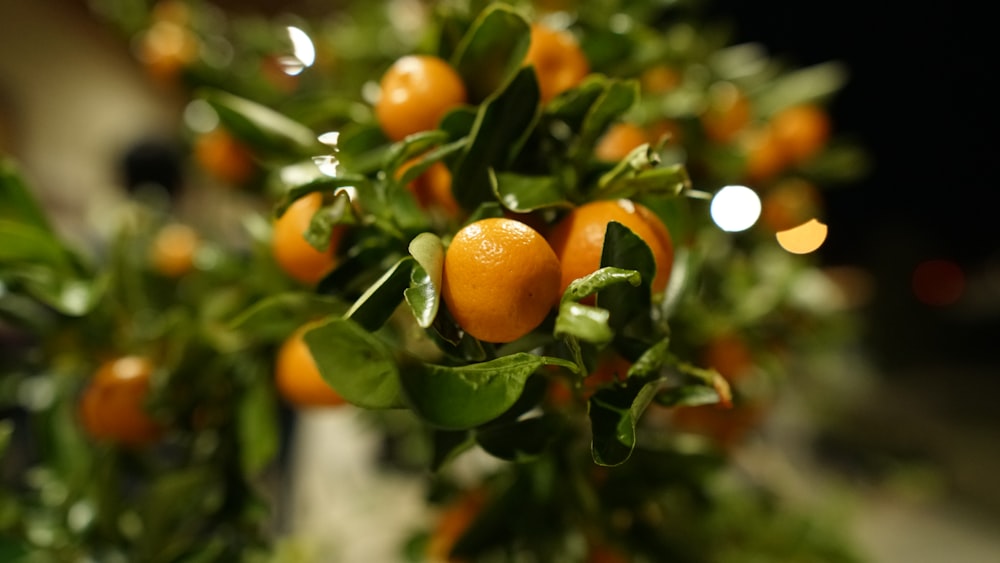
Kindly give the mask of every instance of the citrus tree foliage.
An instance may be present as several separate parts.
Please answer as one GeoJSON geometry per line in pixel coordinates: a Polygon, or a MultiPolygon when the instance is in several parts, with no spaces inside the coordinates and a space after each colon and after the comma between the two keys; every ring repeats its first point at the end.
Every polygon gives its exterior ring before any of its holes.
{"type": "MultiPolygon", "coordinates": [[[[3,337],[4,456],[16,470],[0,498],[0,523],[9,552],[104,560],[185,561],[272,557],[275,540],[268,483],[283,468],[282,447],[294,415],[275,390],[272,373],[276,348],[296,328],[312,322],[304,338],[323,380],[348,402],[369,412],[406,412],[406,443],[393,462],[432,470],[429,502],[474,508],[448,533],[430,522],[407,548],[414,559],[451,554],[463,559],[616,560],[738,561],[743,560],[854,561],[838,537],[807,518],[791,514],[759,484],[724,480],[729,450],[763,418],[788,365],[813,340],[827,339],[835,320],[793,290],[818,272],[807,258],[788,255],[775,244],[776,217],[822,213],[819,206],[767,206],[767,194],[790,181],[823,185],[850,178],[862,165],[858,151],[821,136],[811,152],[778,148],[764,166],[756,143],[783,110],[805,104],[817,108],[841,85],[843,70],[835,64],[790,69],[754,46],[728,46],[725,30],[699,22],[697,5],[636,2],[580,3],[551,14],[544,5],[487,3],[420,5],[419,25],[406,27],[392,10],[404,3],[359,3],[320,17],[227,18],[206,3],[158,2],[94,2],[95,9],[137,43],[147,70],[192,101],[188,113],[207,113],[251,155],[256,173],[242,183],[266,212],[247,211],[241,242],[201,240],[183,275],[165,275],[149,257],[159,231],[174,219],[168,210],[133,201],[120,234],[95,258],[60,240],[10,161],[4,161],[0,183],[0,315],[3,337]],[[573,282],[537,329],[510,343],[480,342],[458,326],[441,297],[442,270],[450,239],[461,226],[485,217],[516,217],[544,232],[572,209],[590,201],[620,197],[644,204],[668,227],[676,248],[670,283],[662,293],[650,289],[657,266],[647,242],[619,222],[608,223],[598,270],[573,282]],[[377,122],[369,91],[392,61],[410,53],[433,54],[448,62],[464,82],[469,97],[430,129],[390,142],[377,122]],[[152,443],[129,448],[88,437],[76,405],[92,374],[106,359],[129,354],[146,355],[156,366],[143,407],[164,432],[152,443]],[[270,253],[270,224],[299,199],[318,192],[324,199],[302,236],[318,250],[325,250],[335,229],[344,230],[334,267],[312,288],[288,279],[270,253]],[[591,69],[583,81],[543,102],[536,68],[524,64],[534,23],[563,26],[577,38],[591,69]],[[710,222],[707,199],[718,187],[747,182],[765,197],[765,220],[746,233],[723,233],[710,222]],[[447,478],[447,464],[469,449],[480,449],[504,462],[470,492],[447,478]],[[426,207],[408,186],[439,164],[448,168],[457,213],[426,207]],[[289,24],[314,39],[316,63],[299,74],[282,72],[289,24]],[[608,158],[601,143],[622,122],[636,126],[645,137],[608,158]],[[148,38],[166,25],[198,49],[157,53],[148,38]]],[[[193,150],[201,130],[189,122],[185,133],[193,150]]]]}

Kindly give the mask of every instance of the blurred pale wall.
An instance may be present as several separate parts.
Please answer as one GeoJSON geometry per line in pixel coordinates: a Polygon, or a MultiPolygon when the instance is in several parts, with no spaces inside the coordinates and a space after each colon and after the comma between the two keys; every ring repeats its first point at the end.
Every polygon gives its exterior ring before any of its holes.
{"type": "Polygon", "coordinates": [[[68,238],[78,240],[102,225],[100,218],[120,200],[123,193],[115,166],[125,148],[139,137],[173,131],[177,127],[173,106],[143,78],[125,46],[125,40],[114,36],[88,16],[85,3],[50,0],[4,0],[0,2],[0,116],[0,123],[8,123],[7,146],[21,165],[46,207],[59,214],[59,226],[68,238]]]}

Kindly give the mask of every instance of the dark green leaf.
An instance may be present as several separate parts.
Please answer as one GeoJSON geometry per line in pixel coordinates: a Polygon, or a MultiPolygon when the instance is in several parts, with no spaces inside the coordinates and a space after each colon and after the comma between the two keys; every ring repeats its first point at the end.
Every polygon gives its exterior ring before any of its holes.
{"type": "Polygon", "coordinates": [[[326,252],[330,250],[331,239],[337,226],[342,224],[349,223],[352,219],[352,205],[350,197],[346,192],[338,192],[334,197],[332,202],[323,204],[312,216],[309,226],[303,235],[306,241],[319,252],[326,252]]]}
{"type": "Polygon", "coordinates": [[[636,423],[659,389],[662,381],[631,378],[622,386],[614,386],[598,390],[590,399],[590,416],[593,436],[592,441],[592,452],[594,460],[598,465],[611,466],[620,465],[630,457],[636,442],[636,423]]]}
{"type": "Polygon", "coordinates": [[[611,221],[607,227],[601,259],[601,267],[613,267],[638,271],[642,279],[638,285],[620,284],[609,285],[598,292],[597,305],[612,312],[609,324],[612,330],[617,333],[628,324],[634,324],[641,331],[650,334],[651,283],[656,271],[655,261],[651,251],[644,241],[621,223],[611,221]]]}
{"type": "Polygon", "coordinates": [[[237,414],[237,429],[240,441],[240,456],[241,466],[247,478],[255,476],[271,462],[277,453],[279,442],[277,413],[274,395],[268,379],[258,376],[249,386],[240,398],[237,414]]]}
{"type": "Polygon", "coordinates": [[[609,312],[604,309],[585,305],[572,301],[564,301],[560,306],[559,313],[556,319],[554,333],[558,337],[572,336],[584,341],[596,344],[604,344],[610,342],[614,335],[608,324],[609,312]]]}
{"type": "Polygon", "coordinates": [[[357,187],[366,185],[370,182],[365,177],[354,174],[346,174],[335,177],[319,176],[305,183],[286,187],[281,199],[275,207],[274,216],[281,217],[293,202],[310,193],[318,192],[328,194],[335,194],[340,188],[349,187],[357,187]]]}
{"type": "Polygon", "coordinates": [[[497,418],[513,405],[521,395],[528,377],[540,367],[547,364],[564,365],[569,364],[563,360],[524,353],[519,353],[485,362],[457,367],[450,367],[425,364],[415,365],[403,375],[402,382],[409,402],[416,414],[432,425],[440,428],[457,429],[471,428],[497,418]]]}
{"type": "Polygon", "coordinates": [[[578,140],[574,149],[578,155],[590,155],[598,139],[605,131],[612,122],[618,119],[635,104],[639,97],[639,86],[637,81],[611,79],[606,84],[605,89],[589,109],[584,119],[578,140]]]}
{"type": "Polygon", "coordinates": [[[440,292],[444,258],[444,246],[440,239],[432,233],[422,233],[412,240],[408,250],[420,266],[412,271],[410,287],[405,290],[404,296],[413,313],[420,327],[429,328],[433,323],[438,311],[440,302],[440,292]]]}
{"type": "Polygon", "coordinates": [[[502,87],[517,71],[522,65],[530,42],[530,28],[527,21],[510,7],[500,4],[492,4],[481,13],[457,46],[451,61],[467,87],[469,100],[475,104],[488,97],[502,87]]]}
{"type": "Polygon", "coordinates": [[[669,407],[686,406],[700,406],[710,404],[717,404],[720,400],[720,396],[714,389],[700,385],[686,385],[682,386],[663,390],[655,396],[655,400],[658,404],[669,407]]]}
{"type": "Polygon", "coordinates": [[[215,110],[224,126],[237,137],[258,150],[282,156],[293,157],[306,157],[322,154],[327,150],[317,139],[315,134],[307,127],[259,103],[218,90],[205,90],[200,93],[200,97],[209,103],[215,110]]]}
{"type": "Polygon", "coordinates": [[[475,107],[467,106],[459,106],[446,113],[439,124],[440,130],[447,132],[452,142],[468,137],[473,129],[479,111],[475,107]]]}
{"type": "Polygon", "coordinates": [[[430,467],[432,471],[437,471],[458,455],[475,444],[472,433],[467,430],[455,431],[447,430],[431,429],[432,457],[430,467]]]}
{"type": "Polygon", "coordinates": [[[385,161],[382,168],[388,177],[395,177],[398,168],[408,161],[447,141],[448,137],[447,132],[436,130],[423,131],[410,135],[398,142],[393,144],[385,156],[385,161]]]}
{"type": "Polygon", "coordinates": [[[352,306],[344,316],[354,321],[360,326],[370,331],[374,331],[381,327],[403,300],[405,290],[410,286],[410,276],[414,262],[413,258],[407,256],[401,259],[395,264],[364,293],[352,306]]]}
{"type": "Polygon", "coordinates": [[[555,207],[571,208],[573,204],[566,199],[561,185],[555,176],[527,176],[511,173],[495,173],[491,168],[490,173],[490,179],[494,195],[506,208],[519,213],[529,212],[537,209],[555,207]]]}
{"type": "Polygon", "coordinates": [[[512,461],[525,461],[533,459],[547,451],[550,446],[558,437],[564,425],[564,420],[555,414],[549,413],[541,416],[517,420],[506,424],[494,425],[478,429],[475,434],[477,443],[488,453],[501,459],[512,461]]]}
{"type": "Polygon", "coordinates": [[[389,347],[375,336],[350,319],[334,318],[319,324],[305,333],[304,338],[324,380],[349,402],[364,408],[381,409],[401,406],[398,368],[389,347]]]}
{"type": "Polygon", "coordinates": [[[602,75],[593,74],[585,78],[583,82],[576,87],[558,96],[549,102],[544,109],[546,115],[566,122],[574,131],[578,131],[590,109],[606,89],[609,78],[602,75]]]}
{"type": "Polygon", "coordinates": [[[467,138],[461,138],[457,140],[447,144],[439,146],[426,152],[415,164],[407,169],[399,179],[400,185],[406,185],[413,181],[433,164],[440,161],[465,148],[468,142],[467,138]]]}
{"type": "Polygon", "coordinates": [[[518,72],[505,89],[489,99],[481,105],[470,135],[472,139],[454,173],[453,184],[457,201],[466,209],[474,209],[484,202],[494,200],[488,173],[489,168],[504,168],[516,149],[530,133],[539,115],[539,90],[536,76],[532,68],[525,68],[518,72]]]}
{"type": "Polygon", "coordinates": [[[636,164],[627,169],[624,174],[613,178],[606,175],[599,182],[599,189],[600,197],[607,198],[631,198],[636,199],[644,196],[667,197],[679,196],[685,190],[691,188],[691,181],[688,175],[686,167],[682,164],[649,168],[642,168],[642,164],[636,164]]]}
{"type": "Polygon", "coordinates": [[[391,146],[378,125],[369,125],[347,128],[343,129],[338,139],[337,152],[336,156],[344,168],[351,173],[367,175],[379,170],[384,162],[391,146]]]}

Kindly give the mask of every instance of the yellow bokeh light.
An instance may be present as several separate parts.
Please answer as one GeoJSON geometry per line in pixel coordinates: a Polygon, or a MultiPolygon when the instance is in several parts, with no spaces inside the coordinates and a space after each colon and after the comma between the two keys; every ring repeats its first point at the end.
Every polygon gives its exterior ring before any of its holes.
{"type": "Polygon", "coordinates": [[[828,233],[828,226],[820,222],[814,218],[799,226],[776,233],[776,237],[782,248],[791,253],[798,254],[808,254],[818,249],[826,240],[828,233]]]}

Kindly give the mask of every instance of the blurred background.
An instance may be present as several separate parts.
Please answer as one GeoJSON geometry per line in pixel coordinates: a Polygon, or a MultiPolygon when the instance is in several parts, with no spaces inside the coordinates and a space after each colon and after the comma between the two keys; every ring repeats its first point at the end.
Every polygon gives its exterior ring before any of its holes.
{"type": "MultiPolygon", "coordinates": [[[[819,463],[843,473],[865,499],[855,531],[874,561],[1000,561],[1000,483],[1000,411],[994,404],[1000,393],[1000,357],[995,346],[1000,335],[1000,260],[991,195],[997,188],[992,169],[998,113],[988,85],[992,67],[985,8],[965,1],[895,12],[875,10],[859,0],[822,4],[774,0],[750,3],[721,0],[709,3],[713,15],[734,22],[737,39],[762,43],[770,52],[802,65],[840,59],[850,70],[849,83],[831,105],[835,132],[855,138],[871,155],[871,170],[862,180],[825,193],[830,237],[820,253],[827,266],[856,266],[868,275],[863,279],[861,352],[876,375],[876,384],[850,407],[851,415],[828,427],[816,446],[819,463]]],[[[99,215],[122,196],[121,156],[139,140],[173,134],[179,102],[147,81],[119,38],[92,17],[85,2],[74,0],[0,2],[0,148],[17,156],[66,234],[85,237],[99,215]]],[[[260,1],[218,3],[230,10],[278,12],[290,3],[260,1]]],[[[301,1],[303,12],[329,7],[301,1]]]]}

